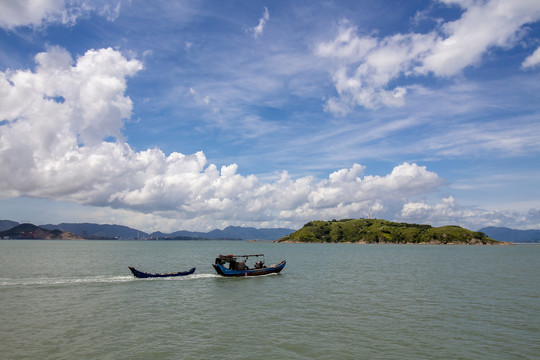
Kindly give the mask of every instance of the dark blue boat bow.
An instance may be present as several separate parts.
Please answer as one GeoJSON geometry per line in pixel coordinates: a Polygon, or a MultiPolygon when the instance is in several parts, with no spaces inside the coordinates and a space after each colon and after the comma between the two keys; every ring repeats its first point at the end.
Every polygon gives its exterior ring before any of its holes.
{"type": "Polygon", "coordinates": [[[187,271],[170,273],[146,273],[138,270],[133,267],[129,267],[129,268],[135,277],[140,278],[151,278],[168,277],[172,277],[185,276],[190,275],[194,273],[196,269],[195,267],[187,271]]]}

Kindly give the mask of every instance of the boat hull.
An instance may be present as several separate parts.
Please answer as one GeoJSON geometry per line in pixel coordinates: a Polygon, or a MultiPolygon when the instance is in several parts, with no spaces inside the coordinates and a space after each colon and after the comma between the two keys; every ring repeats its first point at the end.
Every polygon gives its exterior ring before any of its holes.
{"type": "Polygon", "coordinates": [[[168,273],[146,273],[138,270],[133,267],[129,267],[129,268],[134,276],[138,278],[153,278],[174,277],[185,276],[190,275],[194,273],[196,269],[195,267],[187,271],[182,272],[168,273]]]}
{"type": "Polygon", "coordinates": [[[278,273],[286,266],[286,261],[282,261],[282,262],[274,266],[267,267],[260,269],[235,270],[228,269],[220,264],[212,264],[217,273],[222,276],[230,277],[234,277],[255,276],[266,275],[274,273],[278,273]]]}

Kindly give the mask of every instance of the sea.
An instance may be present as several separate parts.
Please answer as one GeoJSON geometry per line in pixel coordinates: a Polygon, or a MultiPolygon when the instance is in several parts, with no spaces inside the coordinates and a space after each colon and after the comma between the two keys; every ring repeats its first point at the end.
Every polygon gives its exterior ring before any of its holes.
{"type": "Polygon", "coordinates": [[[5,359],[339,359],[540,359],[540,245],[487,246],[430,245],[304,244],[238,241],[98,241],[1,240],[0,245],[0,358],[5,359]],[[211,265],[218,254],[264,254],[267,265],[287,260],[283,273],[257,277],[225,278],[216,275],[211,265]],[[174,272],[197,268],[195,274],[179,278],[137,279],[131,275],[128,265],[149,272],[174,272]]]}

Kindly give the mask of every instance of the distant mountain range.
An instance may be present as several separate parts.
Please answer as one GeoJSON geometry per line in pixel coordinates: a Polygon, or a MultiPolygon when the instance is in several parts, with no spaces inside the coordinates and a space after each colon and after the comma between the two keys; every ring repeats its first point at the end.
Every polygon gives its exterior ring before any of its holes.
{"type": "Polygon", "coordinates": [[[8,220],[0,220],[0,231],[3,231],[8,230],[18,225],[20,224],[17,222],[12,221],[8,220]]]}
{"type": "Polygon", "coordinates": [[[62,223],[57,225],[49,224],[39,226],[50,230],[57,229],[73,233],[88,239],[138,239],[136,238],[144,239],[149,237],[147,233],[121,225],[111,225],[105,224],[103,225],[91,223],[62,223]]]}
{"type": "MultiPolygon", "coordinates": [[[[60,230],[72,233],[82,238],[89,239],[158,239],[183,240],[206,239],[263,240],[276,240],[297,231],[293,229],[279,228],[261,228],[230,226],[222,230],[217,229],[207,232],[195,232],[183,230],[170,233],[155,232],[150,234],[142,231],[125,226],[88,223],[63,223],[56,225],[48,224],[39,226],[40,228],[50,230],[60,230]]],[[[479,230],[493,239],[500,241],[519,243],[540,243],[540,230],[519,230],[502,227],[486,227],[479,230]]],[[[12,229],[20,224],[17,222],[9,220],[0,220],[0,232],[12,229]]]]}
{"type": "Polygon", "coordinates": [[[7,230],[0,230],[0,239],[8,238],[9,239],[37,239],[50,240],[54,239],[71,240],[77,240],[82,238],[70,232],[63,231],[58,229],[50,230],[31,224],[26,223],[17,225],[7,230]]]}
{"type": "Polygon", "coordinates": [[[502,241],[518,243],[540,243],[540,230],[520,230],[512,229],[504,227],[486,227],[479,230],[495,240],[502,241]]]}
{"type": "MultiPolygon", "coordinates": [[[[168,234],[160,232],[156,232],[149,234],[145,232],[125,226],[119,225],[98,224],[90,223],[62,223],[57,225],[49,224],[43,225],[39,225],[40,228],[50,230],[59,230],[72,233],[82,238],[89,239],[151,239],[174,240],[218,239],[231,240],[276,240],[295,231],[294,229],[280,228],[261,228],[230,226],[222,230],[216,229],[209,232],[194,232],[183,230],[168,234]]],[[[12,229],[20,224],[16,222],[8,220],[0,220],[0,232],[12,229]]]]}

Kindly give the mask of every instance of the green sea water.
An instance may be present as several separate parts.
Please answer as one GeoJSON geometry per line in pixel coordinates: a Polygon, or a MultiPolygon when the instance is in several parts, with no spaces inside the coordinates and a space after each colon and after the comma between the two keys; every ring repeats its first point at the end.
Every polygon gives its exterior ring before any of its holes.
{"type": "Polygon", "coordinates": [[[374,359],[540,359],[540,245],[482,246],[315,244],[281,244],[239,241],[43,241],[1,240],[0,245],[0,355],[2,359],[374,359]],[[211,265],[217,254],[265,253],[267,264],[288,260],[282,274],[247,278],[223,278],[216,276],[211,265]],[[182,278],[156,279],[136,279],[131,276],[128,265],[150,272],[172,272],[198,267],[194,275],[182,278]]]}

